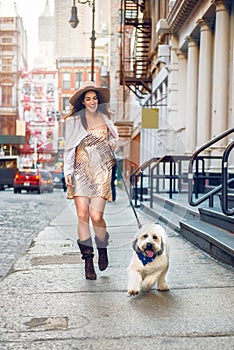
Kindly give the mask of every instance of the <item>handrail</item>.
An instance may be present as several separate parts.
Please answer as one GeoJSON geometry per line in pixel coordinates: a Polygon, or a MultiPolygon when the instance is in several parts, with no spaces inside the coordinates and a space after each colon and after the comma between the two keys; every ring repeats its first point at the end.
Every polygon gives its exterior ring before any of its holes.
{"type": "MultiPolygon", "coordinates": [[[[222,208],[223,213],[229,216],[233,215],[234,213],[234,208],[230,209],[228,209],[228,200],[226,200],[228,197],[228,193],[227,189],[229,182],[231,182],[232,181],[228,180],[228,157],[231,151],[234,147],[234,141],[232,141],[226,148],[223,155],[222,166],[222,196],[221,200],[222,208]]],[[[234,179],[230,179],[233,180],[234,182],[234,179]]]]}
{"type": "Polygon", "coordinates": [[[155,165],[151,168],[151,172],[150,177],[151,177],[150,192],[150,206],[152,209],[153,203],[153,179],[169,179],[169,197],[172,198],[173,190],[173,181],[178,180],[187,179],[187,176],[184,176],[180,174],[181,168],[178,174],[175,173],[175,168],[174,171],[174,175],[173,172],[173,168],[172,164],[176,164],[177,162],[186,161],[190,159],[190,157],[185,155],[166,155],[160,158],[159,158],[155,165]],[[158,168],[161,163],[169,163],[170,165],[170,171],[169,175],[154,175],[153,172],[155,168],[158,168]]]}
{"type": "MultiPolygon", "coordinates": [[[[146,175],[143,175],[143,171],[148,168],[150,168],[151,164],[155,162],[159,158],[155,157],[154,157],[149,160],[145,162],[132,173],[130,177],[130,183],[132,186],[134,190],[135,203],[135,207],[138,207],[137,203],[138,189],[138,182],[137,180],[139,176],[140,178],[140,201],[144,200],[143,199],[143,177],[146,175]]],[[[131,189],[131,196],[132,194],[132,187],[131,189]]]]}
{"type": "Polygon", "coordinates": [[[209,141],[204,144],[193,153],[191,157],[191,161],[190,164],[197,156],[197,155],[203,151],[210,146],[217,142],[223,138],[227,136],[233,132],[234,132],[234,128],[230,128],[209,141]]]}
{"type": "MultiPolygon", "coordinates": [[[[225,198],[222,199],[222,211],[223,209],[223,201],[225,201],[227,197],[227,184],[228,184],[233,181],[227,181],[227,174],[222,172],[222,184],[218,186],[217,187],[206,194],[199,199],[195,201],[193,199],[193,167],[194,161],[198,159],[198,155],[203,151],[212,145],[230,134],[234,132],[234,128],[230,128],[217,136],[213,139],[207,142],[195,151],[192,155],[189,162],[188,173],[188,200],[190,205],[193,206],[200,204],[210,197],[210,198],[219,191],[223,189],[224,185],[225,182],[226,192],[224,191],[225,198]],[[224,175],[226,179],[226,183],[224,177],[224,175]]],[[[226,162],[231,150],[233,147],[233,142],[230,143],[231,146],[228,145],[225,150],[223,156],[225,155],[226,162]]],[[[224,213],[227,215],[233,215],[233,213],[229,214],[224,213]]],[[[226,207],[226,211],[228,211],[226,207]]]]}
{"type": "Polygon", "coordinates": [[[146,161],[134,171],[131,175],[131,177],[135,177],[134,176],[136,177],[139,176],[140,172],[144,171],[150,164],[157,161],[158,159],[158,157],[154,157],[150,159],[151,160],[146,161]]]}

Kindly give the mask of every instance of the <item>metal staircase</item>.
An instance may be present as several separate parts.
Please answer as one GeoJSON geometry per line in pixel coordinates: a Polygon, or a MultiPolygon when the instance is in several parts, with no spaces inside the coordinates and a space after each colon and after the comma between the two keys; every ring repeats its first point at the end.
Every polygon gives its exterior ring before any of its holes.
{"type": "Polygon", "coordinates": [[[146,91],[151,92],[151,84],[152,80],[149,65],[149,58],[151,35],[151,18],[144,18],[145,1],[122,0],[122,10],[121,39],[121,57],[120,80],[120,84],[125,85],[136,94],[138,98],[142,98],[142,96],[146,91]],[[133,40],[134,37],[134,44],[132,50],[128,40],[133,40]]]}

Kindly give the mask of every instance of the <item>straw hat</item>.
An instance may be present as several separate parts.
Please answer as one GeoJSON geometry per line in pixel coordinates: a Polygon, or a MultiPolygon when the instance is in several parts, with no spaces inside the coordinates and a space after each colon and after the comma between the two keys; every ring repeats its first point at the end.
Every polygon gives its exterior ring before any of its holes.
{"type": "Polygon", "coordinates": [[[99,87],[92,81],[86,81],[85,83],[84,81],[80,88],[69,100],[70,104],[71,103],[74,107],[78,101],[78,100],[85,92],[90,91],[97,91],[100,97],[101,101],[101,103],[109,103],[110,93],[108,88],[99,87]]]}

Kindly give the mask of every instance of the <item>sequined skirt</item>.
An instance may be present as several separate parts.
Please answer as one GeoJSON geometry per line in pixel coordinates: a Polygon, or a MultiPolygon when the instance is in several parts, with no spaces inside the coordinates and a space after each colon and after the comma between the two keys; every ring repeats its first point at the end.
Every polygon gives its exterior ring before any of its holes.
{"type": "Polygon", "coordinates": [[[67,198],[70,199],[76,196],[82,196],[90,198],[95,197],[101,197],[109,201],[112,201],[111,183],[112,169],[114,162],[110,153],[109,147],[107,144],[107,131],[104,129],[92,129],[89,133],[76,148],[75,154],[74,167],[75,171],[74,172],[73,181],[74,187],[68,187],[67,198]]]}

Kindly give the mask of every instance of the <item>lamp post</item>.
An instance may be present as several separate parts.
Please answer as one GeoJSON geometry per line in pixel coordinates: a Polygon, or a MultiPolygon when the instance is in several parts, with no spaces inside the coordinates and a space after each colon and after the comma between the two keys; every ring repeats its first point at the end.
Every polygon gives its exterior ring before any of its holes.
{"type": "MultiPolygon", "coordinates": [[[[95,23],[95,0],[89,0],[85,1],[77,0],[77,3],[84,4],[88,4],[91,8],[92,6],[92,32],[90,40],[91,40],[91,80],[94,81],[94,58],[95,42],[96,38],[95,37],[95,27],[94,29],[95,23]]],[[[70,25],[73,27],[71,28],[76,28],[79,23],[79,21],[77,13],[77,8],[75,4],[75,0],[73,0],[73,5],[71,11],[71,17],[69,21],[70,25]]]]}

